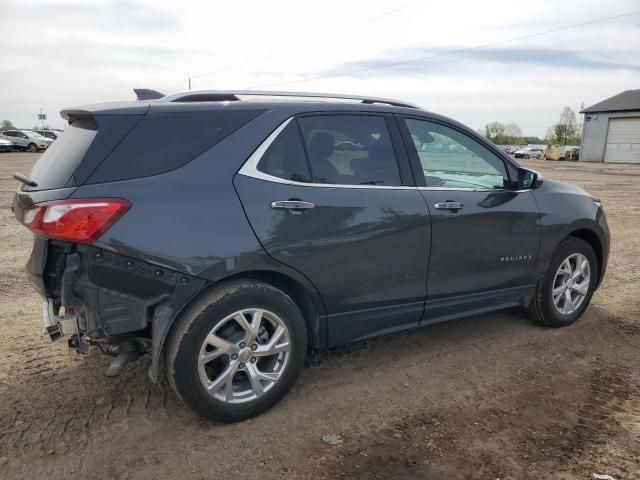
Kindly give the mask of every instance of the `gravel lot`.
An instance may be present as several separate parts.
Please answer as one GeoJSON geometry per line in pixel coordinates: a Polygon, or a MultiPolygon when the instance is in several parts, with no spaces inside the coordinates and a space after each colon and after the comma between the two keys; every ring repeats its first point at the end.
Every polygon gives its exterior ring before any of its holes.
{"type": "Polygon", "coordinates": [[[519,310],[472,317],[353,345],[327,353],[319,365],[306,368],[293,391],[280,405],[261,417],[235,425],[211,425],[179,406],[167,386],[152,386],[147,379],[148,361],[129,366],[119,378],[103,377],[109,359],[95,352],[83,357],[40,336],[40,300],[25,279],[23,269],[31,244],[30,233],[16,223],[8,207],[17,183],[10,176],[16,170],[28,172],[37,154],[0,154],[0,317],[3,329],[0,339],[0,478],[197,479],[231,478],[266,479],[383,478],[425,480],[466,478],[483,479],[589,479],[593,472],[613,475],[617,480],[640,478],[640,228],[640,166],[524,161],[547,177],[576,183],[603,199],[613,234],[612,251],[606,278],[581,321],[563,330],[537,327],[519,310]],[[323,435],[337,435],[337,446],[322,442],[323,435]]]}

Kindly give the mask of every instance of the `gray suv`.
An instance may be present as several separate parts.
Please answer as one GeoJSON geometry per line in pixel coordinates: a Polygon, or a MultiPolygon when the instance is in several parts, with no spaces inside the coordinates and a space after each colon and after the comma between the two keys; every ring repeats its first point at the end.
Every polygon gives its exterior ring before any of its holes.
{"type": "Polygon", "coordinates": [[[520,165],[477,133],[453,120],[400,101],[349,96],[274,92],[192,91],[151,100],[70,108],[61,113],[71,125],[38,161],[29,175],[15,174],[22,185],[12,203],[17,219],[36,235],[27,268],[29,279],[44,300],[44,332],[55,340],[66,336],[70,346],[83,353],[93,346],[114,357],[106,375],[117,375],[126,363],[149,354],[151,381],[159,380],[159,363],[178,397],[199,414],[218,421],[237,421],[262,413],[280,400],[292,386],[308,355],[345,343],[479,313],[519,306],[526,308],[537,322],[553,327],[571,324],[581,316],[604,275],[609,251],[609,232],[601,202],[577,187],[549,180],[520,165]]]}
{"type": "Polygon", "coordinates": [[[33,131],[27,130],[6,130],[0,132],[0,138],[13,142],[14,148],[22,150],[27,150],[33,153],[46,149],[50,146],[53,141],[33,131]]]}

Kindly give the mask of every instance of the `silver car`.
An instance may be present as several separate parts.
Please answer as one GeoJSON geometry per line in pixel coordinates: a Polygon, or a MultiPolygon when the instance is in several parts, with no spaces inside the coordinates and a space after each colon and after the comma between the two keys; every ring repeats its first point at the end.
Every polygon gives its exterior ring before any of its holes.
{"type": "Polygon", "coordinates": [[[515,151],[514,156],[516,158],[522,158],[526,159],[533,158],[540,159],[542,155],[542,149],[533,147],[527,147],[522,149],[515,151]]]}
{"type": "Polygon", "coordinates": [[[7,152],[12,151],[14,147],[13,143],[7,140],[0,138],[0,152],[7,152]]]}
{"type": "Polygon", "coordinates": [[[28,130],[6,130],[1,132],[0,133],[0,138],[12,142],[15,148],[22,150],[27,150],[34,153],[48,148],[53,141],[38,134],[38,133],[28,130]]]}

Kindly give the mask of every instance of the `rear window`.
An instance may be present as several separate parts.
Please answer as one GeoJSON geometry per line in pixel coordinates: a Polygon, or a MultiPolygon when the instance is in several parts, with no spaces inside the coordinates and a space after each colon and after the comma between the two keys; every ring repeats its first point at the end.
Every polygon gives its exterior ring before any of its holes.
{"type": "Polygon", "coordinates": [[[38,183],[36,190],[63,188],[81,161],[97,134],[97,125],[93,119],[81,119],[73,122],[65,131],[44,153],[35,164],[29,175],[31,179],[38,183]]]}
{"type": "Polygon", "coordinates": [[[181,167],[207,150],[263,112],[263,110],[255,111],[225,110],[160,113],[149,112],[107,157],[89,179],[87,183],[97,183],[129,179],[161,174],[181,167]]]}

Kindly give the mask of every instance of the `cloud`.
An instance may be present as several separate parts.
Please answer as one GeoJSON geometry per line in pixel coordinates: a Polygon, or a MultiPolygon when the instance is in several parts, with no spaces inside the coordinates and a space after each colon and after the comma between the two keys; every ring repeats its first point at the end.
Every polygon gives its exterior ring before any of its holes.
{"type": "MultiPolygon", "coordinates": [[[[37,19],[40,14],[47,22],[38,22],[38,27],[45,31],[53,31],[66,28],[81,32],[90,31],[94,33],[102,31],[111,33],[116,32],[130,32],[145,33],[180,28],[182,19],[169,9],[132,0],[88,1],[62,1],[34,3],[27,1],[8,0],[2,8],[3,11],[10,11],[12,19],[37,19]]],[[[29,22],[19,22],[23,27],[28,26],[29,22]]]]}
{"type": "MultiPolygon", "coordinates": [[[[514,48],[487,48],[463,51],[455,48],[417,48],[388,50],[372,58],[338,64],[330,68],[302,74],[303,78],[331,77],[335,76],[360,78],[383,77],[393,77],[402,75],[423,76],[446,74],[453,70],[459,72],[461,68],[468,71],[477,68],[479,64],[491,63],[512,66],[516,68],[556,67],[564,69],[590,70],[619,70],[639,72],[640,66],[637,62],[626,63],[576,51],[556,49],[514,48]]],[[[261,74],[284,79],[282,72],[264,70],[261,74]]]]}
{"type": "Polygon", "coordinates": [[[68,106],[105,101],[133,99],[132,87],[152,88],[168,93],[185,88],[190,77],[194,88],[234,89],[267,85],[269,89],[337,92],[399,98],[451,116],[477,128],[491,121],[518,122],[526,133],[542,135],[566,104],[578,109],[626,89],[640,87],[640,14],[566,30],[570,26],[639,9],[637,0],[622,0],[604,5],[601,0],[540,0],[534,3],[529,0],[450,0],[446,2],[373,0],[325,0],[319,5],[294,0],[218,2],[203,0],[0,0],[0,30],[3,34],[0,68],[0,119],[8,118],[20,125],[32,126],[41,107],[48,113],[51,125],[64,126],[56,112],[68,106]],[[469,46],[489,45],[515,38],[519,41],[458,53],[469,46]],[[400,62],[435,56],[425,61],[400,62]],[[559,30],[545,36],[536,32],[559,30]]]}

